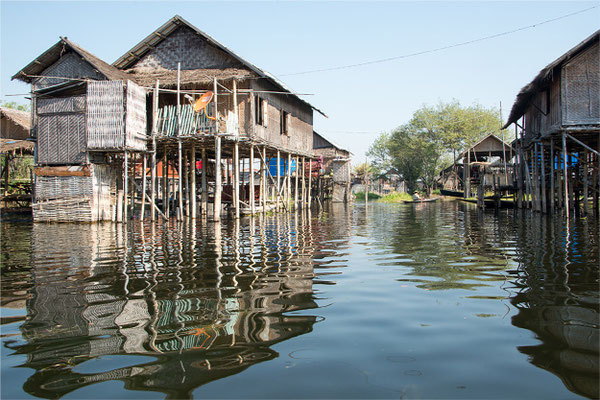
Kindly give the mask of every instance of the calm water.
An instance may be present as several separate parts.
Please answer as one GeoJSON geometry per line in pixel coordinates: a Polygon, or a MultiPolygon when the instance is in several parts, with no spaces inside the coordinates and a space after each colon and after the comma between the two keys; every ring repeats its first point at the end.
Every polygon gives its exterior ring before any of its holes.
{"type": "Polygon", "coordinates": [[[599,227],[595,218],[570,223],[529,214],[482,213],[468,204],[447,202],[421,205],[358,204],[329,206],[321,213],[274,216],[221,224],[148,224],[52,225],[4,220],[1,229],[1,278],[2,398],[302,398],[574,398],[599,396],[599,227]]]}

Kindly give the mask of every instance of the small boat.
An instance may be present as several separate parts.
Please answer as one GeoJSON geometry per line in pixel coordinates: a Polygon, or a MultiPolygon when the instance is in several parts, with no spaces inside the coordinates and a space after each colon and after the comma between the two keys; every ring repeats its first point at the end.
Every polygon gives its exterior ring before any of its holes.
{"type": "Polygon", "coordinates": [[[464,197],[464,192],[462,191],[457,191],[444,189],[440,189],[440,194],[445,196],[460,197],[464,197]]]}
{"type": "Polygon", "coordinates": [[[439,198],[440,197],[437,197],[433,198],[429,198],[417,200],[409,200],[411,201],[405,200],[404,203],[411,203],[409,204],[416,203],[421,203],[434,202],[438,200],[439,198]]]}

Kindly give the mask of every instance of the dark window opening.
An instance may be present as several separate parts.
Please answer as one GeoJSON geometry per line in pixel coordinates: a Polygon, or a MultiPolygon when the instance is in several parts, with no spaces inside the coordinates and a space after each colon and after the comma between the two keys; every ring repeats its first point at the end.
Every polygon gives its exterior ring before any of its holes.
{"type": "Polygon", "coordinates": [[[285,111],[282,110],[281,113],[281,124],[280,126],[281,130],[281,134],[288,134],[288,128],[289,113],[285,111]]]}
{"type": "Polygon", "coordinates": [[[264,125],[263,114],[264,116],[263,107],[263,100],[259,96],[255,96],[255,123],[258,125],[264,125]]]}

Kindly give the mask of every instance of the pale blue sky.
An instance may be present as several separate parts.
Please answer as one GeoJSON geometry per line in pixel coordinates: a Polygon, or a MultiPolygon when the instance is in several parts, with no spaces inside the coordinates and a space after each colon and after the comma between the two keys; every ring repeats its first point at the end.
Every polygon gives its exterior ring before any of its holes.
{"type": "Polygon", "coordinates": [[[315,129],[354,154],[354,163],[364,161],[364,153],[378,132],[389,131],[408,120],[413,112],[422,105],[457,99],[465,106],[477,102],[488,107],[497,107],[501,101],[505,119],[518,91],[546,65],[600,28],[600,7],[577,15],[507,35],[463,46],[394,61],[334,71],[285,76],[290,73],[357,63],[413,53],[463,42],[519,28],[598,5],[600,2],[557,1],[503,2],[360,2],[197,2],[88,2],[80,1],[46,2],[10,1],[0,0],[1,43],[0,86],[2,100],[24,102],[23,98],[6,95],[29,92],[28,86],[17,81],[10,81],[10,77],[57,41],[60,35],[66,36],[90,52],[111,63],[171,17],[178,14],[252,63],[278,76],[297,92],[315,94],[303,98],[329,114],[328,120],[315,113],[315,129]],[[356,108],[358,98],[362,105],[356,108]]]}

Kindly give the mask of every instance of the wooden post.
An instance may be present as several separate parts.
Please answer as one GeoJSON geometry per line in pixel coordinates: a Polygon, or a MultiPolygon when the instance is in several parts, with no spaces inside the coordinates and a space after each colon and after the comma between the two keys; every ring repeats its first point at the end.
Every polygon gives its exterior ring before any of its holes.
{"type": "Polygon", "coordinates": [[[281,206],[280,202],[281,202],[280,196],[279,194],[281,190],[281,161],[280,152],[281,151],[277,150],[277,155],[276,166],[277,170],[276,177],[276,210],[279,211],[281,206]]]}
{"type": "Polygon", "coordinates": [[[189,183],[188,155],[184,149],[183,154],[183,165],[182,169],[183,173],[182,180],[183,178],[183,184],[185,188],[184,201],[184,206],[182,215],[189,217],[190,213],[189,207],[190,205],[189,194],[190,196],[189,183]]]}
{"type": "Polygon", "coordinates": [[[301,171],[302,176],[302,180],[301,184],[302,184],[300,204],[302,208],[305,208],[306,190],[305,169],[305,159],[306,158],[302,157],[301,162],[302,166],[301,171]]]}
{"type": "Polygon", "coordinates": [[[128,197],[129,193],[128,189],[128,154],[126,150],[124,153],[124,160],[123,183],[123,190],[124,194],[123,209],[123,218],[124,222],[126,222],[128,218],[128,197]]]}
{"type": "Polygon", "coordinates": [[[309,171],[308,180],[307,199],[307,204],[310,209],[311,204],[312,196],[312,159],[308,158],[309,171]]]}
{"type": "Polygon", "coordinates": [[[196,174],[196,151],[195,144],[191,144],[191,151],[190,156],[191,154],[190,164],[191,176],[190,174],[191,182],[191,218],[196,220],[197,208],[197,197],[196,174]]]}
{"type": "Polygon", "coordinates": [[[255,213],[255,194],[254,169],[254,146],[252,143],[250,146],[250,158],[249,162],[250,166],[249,171],[249,193],[250,211],[253,216],[255,213]]]}
{"type": "Polygon", "coordinates": [[[584,152],[584,168],[583,175],[584,173],[583,180],[583,207],[584,215],[587,216],[588,214],[588,178],[589,169],[588,168],[589,157],[589,153],[587,149],[584,152]]]}
{"type": "Polygon", "coordinates": [[[222,183],[221,176],[222,172],[221,159],[221,138],[219,134],[219,124],[217,107],[218,103],[218,92],[217,79],[213,78],[214,93],[215,115],[215,133],[216,137],[215,146],[215,182],[213,219],[220,222],[221,202],[222,183]]]}
{"type": "Polygon", "coordinates": [[[565,214],[568,219],[569,217],[569,210],[570,206],[569,199],[568,176],[567,156],[566,137],[564,132],[562,133],[563,161],[563,166],[564,188],[564,204],[565,214]]]}
{"type": "Polygon", "coordinates": [[[469,198],[471,193],[470,192],[470,150],[468,150],[467,153],[467,162],[466,166],[464,166],[465,170],[464,173],[465,177],[464,180],[465,192],[464,194],[465,198],[469,198]]]}
{"type": "Polygon", "coordinates": [[[201,151],[201,161],[202,175],[201,179],[202,199],[202,209],[201,213],[203,218],[207,216],[208,202],[208,188],[207,183],[208,163],[206,151],[203,144],[201,151]]]}
{"type": "Polygon", "coordinates": [[[143,221],[144,219],[145,210],[146,186],[146,181],[147,159],[147,155],[145,154],[143,155],[142,176],[142,196],[141,203],[140,220],[143,221]]]}
{"type": "Polygon", "coordinates": [[[234,143],[233,169],[233,204],[235,211],[235,217],[237,220],[240,216],[240,204],[239,200],[240,196],[240,190],[239,157],[239,143],[236,138],[236,140],[234,143]]]}
{"type": "Polygon", "coordinates": [[[552,215],[555,211],[555,164],[554,143],[552,137],[550,140],[550,169],[549,167],[550,175],[550,212],[552,215]]]}
{"type": "Polygon", "coordinates": [[[154,206],[151,207],[151,220],[155,222],[156,216],[156,212],[155,208],[156,202],[156,191],[157,187],[156,183],[157,175],[156,167],[157,169],[156,152],[156,139],[158,124],[157,117],[158,119],[159,91],[159,80],[157,80],[154,92],[153,101],[153,114],[152,135],[152,139],[151,178],[151,202],[154,206]]]}
{"type": "Polygon", "coordinates": [[[267,197],[268,183],[267,175],[266,154],[266,147],[263,146],[262,151],[262,167],[263,171],[261,175],[261,179],[263,182],[262,205],[263,207],[263,213],[266,212],[267,197]]]}
{"type": "Polygon", "coordinates": [[[167,150],[165,145],[162,163],[163,175],[163,185],[162,189],[163,207],[163,213],[168,216],[169,215],[168,198],[168,173],[167,154],[167,150]]]}
{"type": "MultiPolygon", "coordinates": [[[[176,93],[177,97],[177,107],[176,111],[177,125],[178,149],[178,198],[179,196],[178,206],[177,219],[181,221],[183,212],[183,185],[182,178],[183,174],[182,167],[182,151],[181,128],[181,120],[180,116],[181,112],[180,97],[180,81],[181,63],[178,63],[177,76],[177,89],[176,93]]],[[[216,102],[216,92],[215,94],[215,104],[216,102]]]]}
{"type": "Polygon", "coordinates": [[[546,214],[548,210],[547,207],[547,202],[546,179],[545,168],[546,166],[544,152],[544,147],[542,143],[540,143],[540,149],[541,171],[541,188],[542,212],[546,214]]]}
{"type": "Polygon", "coordinates": [[[287,175],[286,196],[286,208],[290,209],[291,195],[291,155],[292,154],[288,153],[287,158],[287,171],[286,169],[287,175]]]}
{"type": "Polygon", "coordinates": [[[298,204],[298,188],[299,168],[299,161],[297,155],[295,158],[295,175],[294,202],[294,210],[297,210],[298,204]]]}

